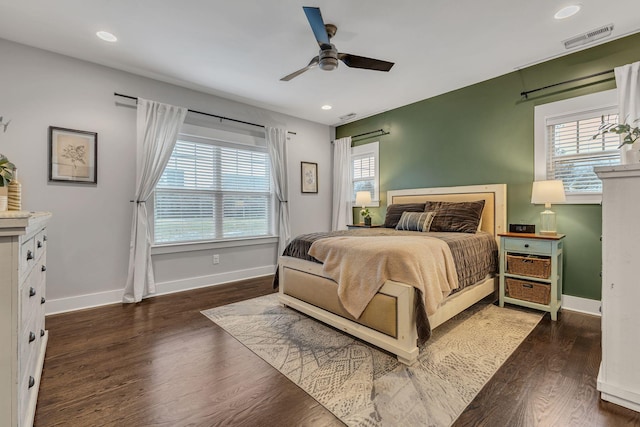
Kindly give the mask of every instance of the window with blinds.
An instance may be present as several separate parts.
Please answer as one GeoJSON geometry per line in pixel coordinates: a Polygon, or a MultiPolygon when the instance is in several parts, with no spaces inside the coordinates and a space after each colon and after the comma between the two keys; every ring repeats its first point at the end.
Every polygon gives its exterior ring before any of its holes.
{"type": "Polygon", "coordinates": [[[371,198],[375,205],[379,200],[379,179],[378,142],[357,146],[352,148],[352,201],[355,201],[357,191],[369,191],[371,194],[371,198]]]}
{"type": "Polygon", "coordinates": [[[602,183],[593,171],[594,167],[615,165],[620,163],[619,136],[610,132],[598,136],[600,126],[609,123],[618,124],[618,114],[598,114],[591,112],[569,117],[547,119],[547,139],[549,144],[547,164],[547,179],[558,179],[563,181],[567,195],[585,193],[602,193],[602,183]]]}
{"type": "Polygon", "coordinates": [[[619,138],[614,134],[599,135],[599,129],[602,124],[618,122],[618,110],[616,88],[534,106],[534,181],[560,179],[564,184],[567,204],[599,204],[602,200],[602,185],[594,171],[594,167],[618,165],[620,161],[619,138]]]}
{"type": "Polygon", "coordinates": [[[353,194],[354,200],[356,192],[361,191],[369,191],[372,195],[373,200],[373,192],[375,188],[375,178],[376,174],[375,163],[375,157],[372,155],[367,155],[359,157],[353,159],[353,182],[354,190],[353,194]]]}
{"type": "Polygon", "coordinates": [[[226,143],[207,143],[179,140],[155,189],[154,218],[154,240],[157,244],[268,236],[273,235],[272,215],[273,209],[269,159],[265,148],[226,143]]]}

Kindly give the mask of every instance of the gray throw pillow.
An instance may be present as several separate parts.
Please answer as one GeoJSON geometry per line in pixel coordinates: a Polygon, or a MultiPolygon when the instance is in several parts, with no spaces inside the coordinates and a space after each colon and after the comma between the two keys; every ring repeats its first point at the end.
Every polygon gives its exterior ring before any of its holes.
{"type": "Polygon", "coordinates": [[[389,228],[395,228],[397,225],[401,217],[403,212],[425,212],[425,203],[408,203],[406,204],[392,204],[387,207],[386,216],[385,218],[384,227],[389,228]]]}
{"type": "Polygon", "coordinates": [[[425,207],[425,212],[435,212],[435,216],[430,227],[430,231],[437,232],[455,232],[476,233],[480,222],[485,202],[484,200],[477,200],[479,201],[464,202],[427,201],[425,207]]]}
{"type": "Polygon", "coordinates": [[[404,211],[396,227],[396,230],[402,230],[413,231],[426,232],[430,231],[430,227],[432,223],[435,213],[433,212],[408,212],[404,211]]]}

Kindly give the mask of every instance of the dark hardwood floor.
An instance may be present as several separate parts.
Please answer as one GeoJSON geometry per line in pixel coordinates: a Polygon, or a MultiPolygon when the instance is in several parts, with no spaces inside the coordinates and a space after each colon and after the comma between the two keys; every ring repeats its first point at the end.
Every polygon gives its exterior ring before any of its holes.
{"type": "MultiPolygon", "coordinates": [[[[114,305],[46,317],[49,339],[35,421],[36,426],[215,426],[219,425],[262,426],[341,426],[341,422],[311,397],[201,314],[202,310],[273,292],[271,288],[271,277],[150,298],[137,305],[114,305]]],[[[600,318],[563,311],[558,322],[552,322],[548,314],[467,408],[453,426],[613,426],[640,425],[640,414],[600,400],[595,387],[600,355],[600,318]]]]}

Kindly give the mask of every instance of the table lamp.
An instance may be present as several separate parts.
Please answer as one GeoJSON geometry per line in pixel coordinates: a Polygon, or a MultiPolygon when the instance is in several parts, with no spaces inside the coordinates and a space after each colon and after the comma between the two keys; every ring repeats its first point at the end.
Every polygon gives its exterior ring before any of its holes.
{"type": "Polygon", "coordinates": [[[545,210],[541,214],[541,227],[539,233],[543,235],[553,235],[557,234],[556,227],[556,214],[550,210],[552,203],[558,203],[565,202],[566,200],[563,183],[562,180],[548,180],[544,181],[537,181],[533,182],[531,203],[536,204],[545,204],[545,210]]]}
{"type": "MultiPolygon", "coordinates": [[[[371,195],[369,191],[358,191],[356,194],[356,205],[362,206],[362,210],[365,210],[367,205],[371,203],[372,199],[371,200],[371,195]]],[[[364,218],[366,224],[366,218],[364,218]]]]}

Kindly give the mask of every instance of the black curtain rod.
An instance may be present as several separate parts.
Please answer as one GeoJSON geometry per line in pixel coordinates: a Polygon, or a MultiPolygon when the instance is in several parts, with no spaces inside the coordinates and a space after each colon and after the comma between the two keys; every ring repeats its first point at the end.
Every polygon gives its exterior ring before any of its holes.
{"type": "Polygon", "coordinates": [[[527,98],[529,94],[557,86],[575,82],[607,74],[614,72],[614,68],[609,70],[605,71],[573,79],[557,83],[542,87],[527,91],[520,92],[522,97],[527,98]]]}
{"type": "Polygon", "coordinates": [[[385,132],[383,129],[380,129],[376,130],[360,134],[352,136],[352,139],[376,133],[380,133],[380,136],[389,134],[389,132],[385,132]]]}
{"type": "MultiPolygon", "coordinates": [[[[386,135],[390,134],[390,132],[386,132],[382,129],[377,129],[379,130],[376,130],[360,134],[350,137],[353,139],[364,136],[376,133],[380,133],[381,134],[376,136],[379,136],[386,135]]],[[[331,141],[332,145],[334,142],[335,141],[331,141]]]]}
{"type": "MultiPolygon", "coordinates": [[[[240,123],[257,127],[265,128],[265,126],[245,121],[230,118],[209,113],[199,111],[190,109],[187,110],[192,113],[193,113],[217,118],[221,120],[225,120],[240,123]]],[[[121,94],[114,92],[114,95],[117,96],[134,100],[137,102],[138,98],[133,96],[121,94]]],[[[296,135],[296,133],[288,130],[288,134],[296,135]]]]}

